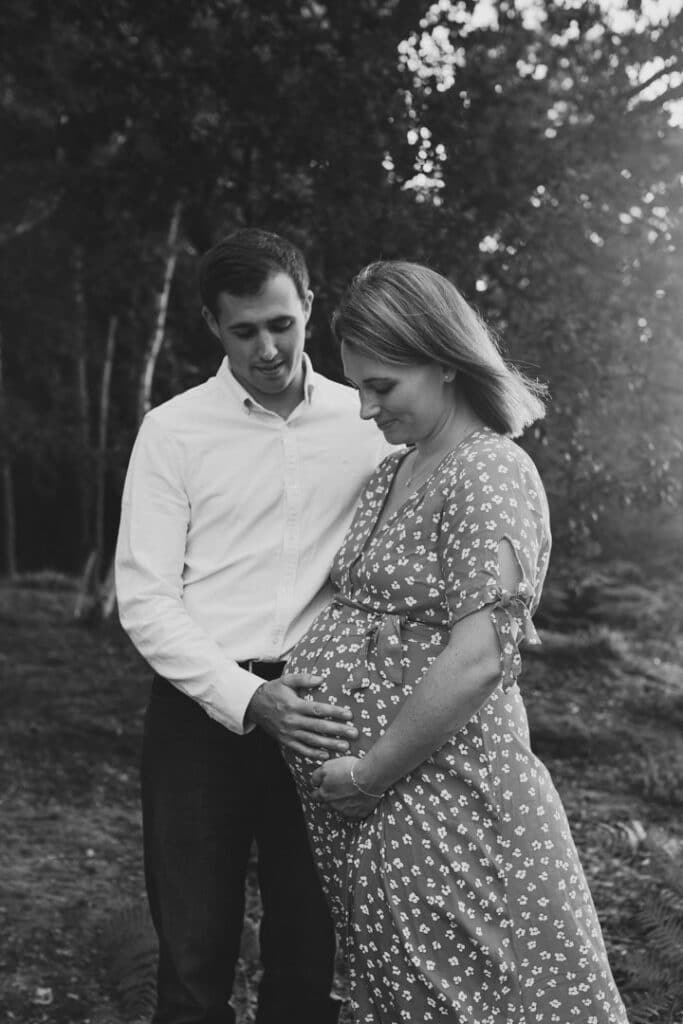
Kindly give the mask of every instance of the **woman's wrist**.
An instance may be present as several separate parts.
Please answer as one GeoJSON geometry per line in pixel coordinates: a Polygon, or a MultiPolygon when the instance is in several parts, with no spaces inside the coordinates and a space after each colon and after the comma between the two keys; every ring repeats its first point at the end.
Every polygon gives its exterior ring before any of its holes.
{"type": "Polygon", "coordinates": [[[361,757],[357,759],[351,767],[350,772],[350,776],[351,782],[356,790],[363,795],[375,799],[381,799],[385,792],[378,787],[373,786],[362,777],[361,770],[365,759],[361,757]]]}
{"type": "Polygon", "coordinates": [[[395,780],[386,777],[377,763],[377,758],[373,747],[368,753],[357,761],[354,767],[354,779],[362,788],[372,793],[379,793],[383,794],[388,790],[395,780]]]}

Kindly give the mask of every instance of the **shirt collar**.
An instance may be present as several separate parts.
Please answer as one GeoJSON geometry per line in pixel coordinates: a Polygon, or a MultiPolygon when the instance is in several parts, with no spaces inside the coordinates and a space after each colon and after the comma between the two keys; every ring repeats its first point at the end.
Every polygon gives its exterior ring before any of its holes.
{"type": "Polygon", "coordinates": [[[303,352],[304,383],[304,397],[306,402],[310,405],[312,400],[312,396],[316,387],[316,374],[307,353],[303,352]]]}
{"type": "MultiPolygon", "coordinates": [[[[229,360],[226,354],[216,374],[216,380],[220,382],[223,387],[227,388],[234,399],[248,411],[259,404],[248,392],[231,372],[229,360]]],[[[311,405],[312,397],[316,387],[316,374],[308,355],[304,351],[303,355],[304,385],[304,400],[307,405],[311,405]]]]}

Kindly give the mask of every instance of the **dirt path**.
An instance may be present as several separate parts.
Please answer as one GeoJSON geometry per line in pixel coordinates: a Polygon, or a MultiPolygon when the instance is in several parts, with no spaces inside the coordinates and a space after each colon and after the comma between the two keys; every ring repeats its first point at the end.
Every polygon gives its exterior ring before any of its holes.
{"type": "MultiPolygon", "coordinates": [[[[32,1024],[131,1024],[124,995],[115,989],[111,949],[122,942],[132,957],[149,955],[143,928],[133,914],[145,905],[141,870],[137,767],[148,672],[118,628],[85,629],[71,619],[72,595],[68,590],[0,589],[0,667],[4,711],[0,756],[0,787],[3,840],[0,849],[0,1013],[3,1020],[32,1024]]],[[[667,676],[666,651],[641,647],[627,661],[587,652],[575,659],[529,658],[524,682],[537,749],[548,764],[567,807],[603,925],[615,974],[631,1007],[642,1004],[644,994],[633,988],[633,965],[648,944],[635,915],[656,884],[651,852],[638,830],[680,839],[683,835],[680,819],[683,784],[683,692],[672,661],[670,685],[645,678],[648,664],[667,676]]],[[[256,946],[249,936],[242,980],[254,979],[256,946]]],[[[646,996],[655,1015],[660,994],[653,992],[646,996]]]]}

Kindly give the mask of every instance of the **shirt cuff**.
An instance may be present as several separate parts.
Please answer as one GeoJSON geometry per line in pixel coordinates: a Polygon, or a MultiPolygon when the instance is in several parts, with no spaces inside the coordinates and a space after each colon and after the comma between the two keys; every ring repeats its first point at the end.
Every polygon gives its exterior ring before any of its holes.
{"type": "Polygon", "coordinates": [[[210,699],[202,702],[206,713],[213,719],[231,731],[241,735],[251,732],[255,727],[253,723],[249,724],[245,723],[246,712],[255,692],[266,680],[235,665],[223,686],[213,688],[210,699]]]}

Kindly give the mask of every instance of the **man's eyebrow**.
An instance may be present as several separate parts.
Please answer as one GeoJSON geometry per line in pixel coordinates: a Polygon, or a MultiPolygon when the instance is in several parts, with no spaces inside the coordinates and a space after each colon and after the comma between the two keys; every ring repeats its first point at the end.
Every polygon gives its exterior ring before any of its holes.
{"type": "MultiPolygon", "coordinates": [[[[258,318],[251,320],[243,320],[231,322],[228,323],[228,328],[231,329],[237,328],[252,327],[259,322],[258,318]]],[[[293,319],[292,314],[284,312],[283,313],[279,313],[267,318],[264,323],[271,323],[283,320],[293,319]]]]}

